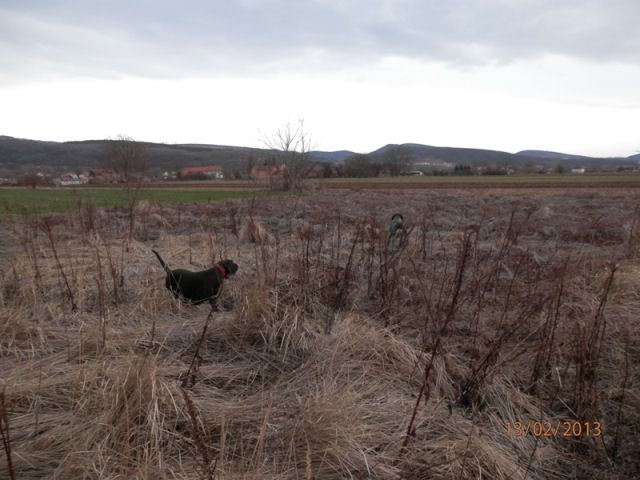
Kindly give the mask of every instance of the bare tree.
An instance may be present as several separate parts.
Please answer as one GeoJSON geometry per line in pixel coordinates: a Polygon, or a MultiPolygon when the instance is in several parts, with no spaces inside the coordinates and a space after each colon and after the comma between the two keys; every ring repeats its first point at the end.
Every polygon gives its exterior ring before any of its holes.
{"type": "Polygon", "coordinates": [[[372,155],[366,154],[354,154],[344,160],[343,167],[343,172],[346,177],[377,177],[381,170],[381,166],[372,155]]]}
{"type": "Polygon", "coordinates": [[[35,190],[39,186],[44,185],[46,182],[42,176],[34,172],[30,172],[25,174],[18,178],[18,184],[28,186],[35,190]]]}
{"type": "Polygon", "coordinates": [[[106,160],[106,166],[120,175],[127,185],[143,176],[147,169],[147,157],[145,149],[142,143],[137,142],[130,137],[123,135],[119,135],[116,139],[108,142],[106,160]]]}
{"type": "Polygon", "coordinates": [[[288,191],[294,191],[299,192],[303,190],[304,184],[304,179],[310,169],[309,153],[311,149],[311,143],[310,138],[304,127],[304,120],[300,119],[294,127],[288,122],[281,127],[270,137],[264,137],[263,141],[267,147],[279,152],[279,159],[282,171],[282,189],[288,191]]]}
{"type": "Polygon", "coordinates": [[[252,170],[256,165],[256,159],[251,155],[250,155],[245,159],[244,164],[244,174],[245,172],[247,178],[251,178],[251,174],[252,170]]]}
{"type": "Polygon", "coordinates": [[[140,181],[147,169],[147,158],[145,149],[143,144],[135,141],[131,138],[123,135],[119,135],[116,140],[112,140],[108,143],[107,160],[107,167],[113,170],[123,178],[125,183],[124,187],[127,198],[127,209],[129,218],[128,227],[128,240],[126,246],[127,252],[133,236],[135,226],[136,206],[138,199],[141,182],[140,181]]]}
{"type": "Polygon", "coordinates": [[[385,152],[382,159],[382,167],[389,176],[396,176],[409,167],[415,162],[414,156],[410,150],[400,144],[392,147],[385,152]]]}

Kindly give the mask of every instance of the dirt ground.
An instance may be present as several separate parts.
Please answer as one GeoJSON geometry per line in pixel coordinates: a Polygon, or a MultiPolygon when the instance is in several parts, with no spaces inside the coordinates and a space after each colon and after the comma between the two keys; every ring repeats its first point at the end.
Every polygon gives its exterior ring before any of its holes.
{"type": "Polygon", "coordinates": [[[304,195],[176,206],[139,203],[132,218],[126,210],[85,210],[66,215],[6,218],[0,233],[0,427],[5,449],[0,455],[0,478],[117,478],[242,479],[434,478],[624,479],[640,476],[640,281],[640,190],[629,188],[470,189],[465,187],[433,190],[317,190],[304,195]],[[176,301],[163,287],[164,275],[150,248],[158,250],[173,268],[202,269],[223,258],[233,259],[241,269],[226,281],[217,312],[176,301]],[[395,212],[403,213],[408,234],[388,242],[388,221],[395,212]]]}

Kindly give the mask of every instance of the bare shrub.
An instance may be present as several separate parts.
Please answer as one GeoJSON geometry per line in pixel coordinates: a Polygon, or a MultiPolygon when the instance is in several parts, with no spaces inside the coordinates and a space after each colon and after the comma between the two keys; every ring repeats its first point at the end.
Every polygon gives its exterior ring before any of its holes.
{"type": "Polygon", "coordinates": [[[264,225],[261,222],[250,217],[245,217],[240,226],[238,237],[239,237],[240,241],[244,242],[260,244],[267,244],[275,242],[274,236],[268,232],[264,225]]]}

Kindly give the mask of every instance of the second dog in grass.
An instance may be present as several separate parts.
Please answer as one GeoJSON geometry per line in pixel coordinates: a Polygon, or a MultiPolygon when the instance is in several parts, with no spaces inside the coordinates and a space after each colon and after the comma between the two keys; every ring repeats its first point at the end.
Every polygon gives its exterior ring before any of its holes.
{"type": "Polygon", "coordinates": [[[399,213],[397,213],[392,216],[389,226],[389,231],[388,244],[393,248],[397,248],[398,241],[401,234],[406,234],[406,230],[404,224],[404,217],[399,213]]]}
{"type": "Polygon", "coordinates": [[[214,264],[212,268],[206,270],[195,272],[183,269],[170,269],[157,251],[152,250],[157,257],[159,261],[166,273],[165,286],[175,297],[196,305],[206,302],[210,303],[213,309],[217,309],[216,302],[219,292],[225,278],[236,273],[238,269],[238,265],[231,260],[223,260],[214,264]]]}

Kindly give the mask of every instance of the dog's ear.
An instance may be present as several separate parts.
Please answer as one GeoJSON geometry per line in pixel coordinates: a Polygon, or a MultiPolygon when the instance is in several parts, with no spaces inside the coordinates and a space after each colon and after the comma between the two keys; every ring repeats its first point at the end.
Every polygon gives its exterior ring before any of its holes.
{"type": "Polygon", "coordinates": [[[238,269],[238,265],[231,260],[227,259],[226,259],[219,262],[223,267],[228,275],[232,275],[236,273],[238,269]]]}

